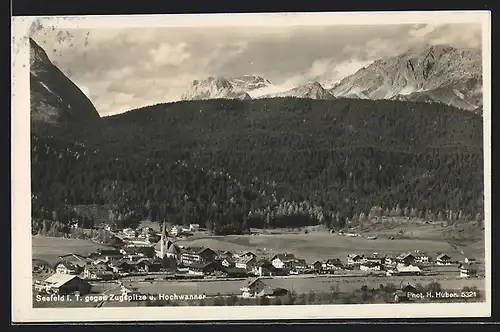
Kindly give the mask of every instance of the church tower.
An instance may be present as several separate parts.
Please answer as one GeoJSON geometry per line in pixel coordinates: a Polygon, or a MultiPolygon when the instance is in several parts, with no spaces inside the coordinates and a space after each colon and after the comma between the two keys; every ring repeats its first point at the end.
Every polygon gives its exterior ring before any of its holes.
{"type": "Polygon", "coordinates": [[[166,236],[166,226],[164,221],[162,226],[161,241],[160,257],[163,259],[166,254],[166,249],[168,248],[165,248],[166,236]]]}

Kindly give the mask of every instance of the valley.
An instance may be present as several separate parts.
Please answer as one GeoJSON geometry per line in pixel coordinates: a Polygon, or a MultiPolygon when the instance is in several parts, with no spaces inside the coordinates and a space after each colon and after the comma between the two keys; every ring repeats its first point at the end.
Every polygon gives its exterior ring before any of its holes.
{"type": "MultiPolygon", "coordinates": [[[[258,75],[211,76],[194,80],[178,101],[155,104],[100,118],[92,102],[48,58],[41,47],[32,40],[31,67],[31,190],[31,222],[34,289],[39,293],[54,291],[47,274],[69,280],[79,280],[95,294],[121,293],[146,294],[165,292],[207,293],[212,301],[225,301],[243,291],[242,299],[248,295],[241,276],[263,278],[267,295],[284,287],[290,296],[310,297],[309,303],[391,303],[405,281],[422,290],[440,287],[448,291],[484,292],[485,251],[483,127],[480,56],[473,51],[442,46],[428,46],[379,60],[349,75],[327,90],[317,79],[279,92],[270,80],[258,75]],[[325,296],[315,301],[314,291],[325,296]]],[[[84,306],[103,306],[103,301],[84,306]]],[[[136,305],[151,305],[152,301],[136,305]]]]}

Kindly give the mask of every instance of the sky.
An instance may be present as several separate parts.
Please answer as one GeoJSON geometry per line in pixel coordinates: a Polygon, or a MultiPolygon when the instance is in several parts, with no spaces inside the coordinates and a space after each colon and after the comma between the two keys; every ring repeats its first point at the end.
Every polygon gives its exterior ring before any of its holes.
{"type": "Polygon", "coordinates": [[[272,82],[274,91],[285,91],[308,81],[317,80],[328,86],[353,73],[377,59],[396,55],[414,47],[437,44],[446,44],[456,47],[481,48],[481,25],[468,24],[428,25],[422,24],[392,25],[346,26],[245,27],[184,27],[72,29],[61,30],[40,28],[32,34],[32,38],[46,51],[51,61],[71,79],[91,100],[102,117],[144,106],[178,100],[193,80],[206,78],[210,76],[234,77],[248,74],[261,76],[272,82]]]}

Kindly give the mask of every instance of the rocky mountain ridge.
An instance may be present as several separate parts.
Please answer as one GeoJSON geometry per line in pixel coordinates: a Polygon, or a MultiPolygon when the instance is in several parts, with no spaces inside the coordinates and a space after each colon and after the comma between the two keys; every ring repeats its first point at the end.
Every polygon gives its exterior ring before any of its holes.
{"type": "Polygon", "coordinates": [[[424,45],[395,56],[376,60],[371,64],[342,79],[328,90],[317,81],[312,81],[284,91],[279,86],[275,86],[268,80],[258,75],[245,75],[234,78],[215,78],[211,77],[202,81],[194,81],[187,93],[183,95],[183,100],[226,98],[235,99],[252,99],[282,97],[289,97],[319,99],[349,98],[362,99],[389,99],[405,101],[415,101],[432,103],[436,102],[475,112],[482,107],[482,59],[480,51],[472,49],[460,49],[445,45],[424,45]]]}
{"type": "Polygon", "coordinates": [[[330,100],[336,98],[317,81],[313,81],[305,84],[300,85],[292,89],[282,92],[265,95],[264,94],[263,98],[286,97],[304,98],[315,99],[330,100]]]}
{"type": "Polygon", "coordinates": [[[406,101],[439,102],[467,110],[476,110],[482,102],[482,70],[481,55],[478,50],[468,49],[459,49],[444,45],[435,45],[409,50],[397,56],[377,60],[370,65],[343,79],[329,91],[336,97],[341,97],[367,99],[394,99],[406,101]]]}
{"type": "Polygon", "coordinates": [[[34,40],[30,38],[30,107],[32,128],[36,128],[40,124],[58,124],[72,122],[93,121],[100,118],[99,114],[94,106],[87,96],[58,68],[52,63],[44,49],[37,44],[34,40]]]}

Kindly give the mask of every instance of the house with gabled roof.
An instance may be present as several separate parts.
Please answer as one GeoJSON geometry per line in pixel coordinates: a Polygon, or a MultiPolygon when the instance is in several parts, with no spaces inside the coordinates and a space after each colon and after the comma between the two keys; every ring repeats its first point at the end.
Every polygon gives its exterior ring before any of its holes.
{"type": "Polygon", "coordinates": [[[78,266],[71,263],[63,260],[63,261],[58,262],[54,267],[55,272],[61,274],[70,274],[75,275],[79,274],[81,270],[78,266]]]}
{"type": "Polygon", "coordinates": [[[311,264],[311,269],[318,273],[322,271],[323,269],[323,262],[322,262],[318,260],[315,261],[315,262],[311,264]]]}
{"type": "Polygon", "coordinates": [[[308,267],[307,263],[305,259],[297,258],[291,263],[291,268],[299,273],[308,269],[308,267]]]}
{"type": "Polygon", "coordinates": [[[232,259],[236,258],[237,255],[233,252],[229,250],[222,250],[217,252],[218,254],[218,258],[220,259],[229,258],[227,259],[232,259]]]}
{"type": "Polygon", "coordinates": [[[83,295],[89,293],[91,289],[91,285],[87,282],[75,275],[55,273],[49,277],[39,284],[35,284],[35,290],[40,292],[49,293],[60,294],[62,295],[78,293],[78,294],[83,295]]]}
{"type": "Polygon", "coordinates": [[[266,259],[262,259],[258,261],[257,261],[254,266],[252,270],[252,274],[259,276],[270,276],[274,275],[276,269],[270,261],[266,259]]]}
{"type": "Polygon", "coordinates": [[[399,302],[407,302],[411,299],[410,298],[409,294],[412,293],[416,292],[416,288],[409,283],[406,283],[408,284],[404,286],[402,282],[400,286],[394,293],[394,302],[398,303],[399,302]]]}
{"type": "Polygon", "coordinates": [[[347,264],[350,265],[357,265],[361,264],[364,260],[364,256],[363,255],[355,254],[349,254],[347,257],[347,264]]]}
{"type": "Polygon", "coordinates": [[[285,253],[281,254],[277,254],[272,257],[270,261],[275,268],[280,269],[292,269],[293,267],[293,263],[296,259],[295,255],[288,253],[285,253]]]}
{"type": "Polygon", "coordinates": [[[109,264],[110,268],[112,269],[114,273],[125,273],[133,271],[134,267],[135,264],[133,262],[125,260],[116,260],[118,261],[114,261],[109,264]]]}
{"type": "Polygon", "coordinates": [[[442,253],[438,255],[436,259],[436,264],[439,265],[451,265],[451,257],[448,255],[444,253],[442,253]]]}
{"type": "Polygon", "coordinates": [[[241,258],[246,257],[250,257],[257,258],[257,255],[254,253],[250,251],[249,251],[242,253],[238,255],[241,258]]]}
{"type": "Polygon", "coordinates": [[[328,259],[321,263],[321,270],[325,271],[325,272],[343,269],[344,264],[343,264],[341,260],[337,258],[330,258],[332,259],[328,259]]]}
{"type": "Polygon", "coordinates": [[[219,273],[223,273],[226,271],[219,264],[214,261],[206,263],[193,263],[189,266],[188,270],[188,274],[201,276],[206,275],[210,275],[219,272],[219,273]]]}
{"type": "Polygon", "coordinates": [[[183,265],[188,266],[194,263],[208,263],[216,260],[217,255],[214,251],[209,248],[205,247],[190,247],[192,248],[187,248],[181,251],[180,260],[183,265]]]}
{"type": "Polygon", "coordinates": [[[415,256],[411,253],[406,252],[408,253],[403,253],[397,256],[396,259],[397,263],[407,265],[411,265],[415,263],[415,256]]]}
{"type": "Polygon", "coordinates": [[[383,264],[385,260],[385,257],[384,257],[378,253],[373,253],[370,255],[368,255],[364,257],[364,262],[375,263],[379,264],[383,264]]]}
{"type": "Polygon", "coordinates": [[[464,263],[459,265],[460,271],[459,277],[462,278],[472,278],[477,276],[477,264],[473,263],[464,263]]]}
{"type": "Polygon", "coordinates": [[[419,263],[423,264],[431,262],[430,261],[430,257],[424,252],[419,251],[421,250],[415,250],[415,252],[413,254],[415,258],[415,263],[419,263]]]}
{"type": "Polygon", "coordinates": [[[246,298],[253,297],[260,297],[264,295],[264,290],[265,292],[266,285],[261,279],[257,277],[258,278],[252,278],[246,281],[245,283],[240,289],[242,293],[242,297],[246,298]]]}
{"type": "Polygon", "coordinates": [[[248,271],[252,270],[256,262],[256,258],[253,256],[249,255],[245,255],[235,261],[235,267],[237,268],[244,269],[248,271]]]}
{"type": "Polygon", "coordinates": [[[83,277],[86,279],[99,279],[103,276],[106,278],[112,279],[114,276],[113,270],[112,269],[108,264],[104,263],[100,263],[98,264],[90,264],[86,266],[83,272],[83,277]]]}

